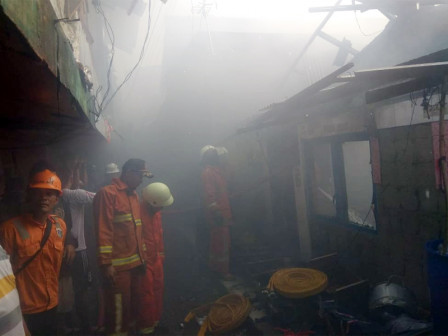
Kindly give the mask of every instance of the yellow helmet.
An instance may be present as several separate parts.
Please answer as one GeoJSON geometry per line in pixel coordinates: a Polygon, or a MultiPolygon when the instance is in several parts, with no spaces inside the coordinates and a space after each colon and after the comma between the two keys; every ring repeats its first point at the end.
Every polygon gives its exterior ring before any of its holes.
{"type": "Polygon", "coordinates": [[[145,202],[155,207],[163,207],[170,206],[174,201],[173,197],[168,186],[162,183],[156,182],[157,183],[152,183],[146,186],[142,191],[142,196],[145,202]]]}

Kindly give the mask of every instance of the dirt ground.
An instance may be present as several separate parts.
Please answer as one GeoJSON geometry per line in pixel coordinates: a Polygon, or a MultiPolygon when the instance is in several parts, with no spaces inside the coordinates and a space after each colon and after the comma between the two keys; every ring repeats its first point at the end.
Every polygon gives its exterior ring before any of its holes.
{"type": "Polygon", "coordinates": [[[198,255],[195,246],[196,221],[194,216],[187,216],[183,217],[166,215],[164,219],[165,263],[165,285],[164,308],[161,324],[160,334],[171,335],[185,335],[196,334],[197,330],[193,327],[188,328],[182,327],[184,319],[191,309],[213,301],[227,293],[227,291],[216,275],[209,271],[206,265],[205,260],[198,255]]]}

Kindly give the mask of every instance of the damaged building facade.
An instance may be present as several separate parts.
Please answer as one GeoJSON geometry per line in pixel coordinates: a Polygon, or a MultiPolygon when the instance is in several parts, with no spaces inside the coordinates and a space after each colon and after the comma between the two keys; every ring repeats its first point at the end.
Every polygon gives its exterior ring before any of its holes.
{"type": "MultiPolygon", "coordinates": [[[[366,280],[373,286],[394,276],[416,294],[420,306],[429,307],[429,293],[425,244],[431,240],[441,238],[446,226],[445,196],[441,186],[441,172],[439,168],[439,117],[441,88],[446,72],[447,51],[446,26],[442,18],[447,13],[438,6],[409,12],[391,21],[384,31],[346,65],[282,103],[274,104],[226,144],[244,157],[238,145],[244,138],[255,139],[252,153],[261,142],[267,155],[263,160],[270,167],[285,165],[281,171],[264,170],[271,184],[263,194],[271,213],[271,223],[265,223],[256,229],[271,225],[281,227],[285,220],[272,215],[290,200],[294,199],[296,212],[288,215],[291,230],[300,244],[300,262],[307,262],[314,258],[336,253],[341,265],[357,278],[366,280]],[[275,187],[281,180],[291,188],[282,188],[285,197],[278,199],[275,187]],[[430,20],[433,24],[430,32],[423,30],[430,20]],[[283,145],[275,145],[282,138],[283,145]]],[[[245,162],[255,162],[247,154],[245,162]]],[[[246,200],[243,207],[250,207],[250,201],[246,200]]]]}

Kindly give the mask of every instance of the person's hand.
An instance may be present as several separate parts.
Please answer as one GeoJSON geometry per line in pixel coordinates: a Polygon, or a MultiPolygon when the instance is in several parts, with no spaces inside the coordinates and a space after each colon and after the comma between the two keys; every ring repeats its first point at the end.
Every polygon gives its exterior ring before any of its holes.
{"type": "Polygon", "coordinates": [[[65,246],[64,257],[67,265],[71,265],[73,263],[76,253],[75,248],[73,245],[69,244],[65,246]]]}
{"type": "Polygon", "coordinates": [[[115,283],[115,272],[116,274],[114,267],[111,265],[104,265],[102,269],[103,275],[105,279],[108,283],[113,284],[115,283]]]}

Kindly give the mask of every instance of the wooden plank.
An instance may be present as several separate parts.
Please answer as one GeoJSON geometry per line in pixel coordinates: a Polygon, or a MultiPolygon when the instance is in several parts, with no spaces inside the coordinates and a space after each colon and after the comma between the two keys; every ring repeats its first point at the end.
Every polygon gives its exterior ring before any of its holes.
{"type": "Polygon", "coordinates": [[[348,11],[357,10],[364,11],[372,9],[378,9],[377,6],[369,6],[362,4],[357,4],[355,5],[342,5],[336,6],[316,7],[310,7],[309,10],[310,13],[331,12],[338,11],[348,11]]]}
{"type": "Polygon", "coordinates": [[[338,262],[338,257],[337,253],[332,253],[326,255],[311,259],[308,263],[307,266],[324,272],[326,273],[327,272],[332,268],[338,267],[339,263],[338,262]]]}
{"type": "Polygon", "coordinates": [[[335,293],[341,292],[353,289],[353,288],[368,284],[368,280],[362,280],[352,283],[346,285],[338,288],[335,291],[335,293]]]}
{"type": "Polygon", "coordinates": [[[348,44],[338,40],[322,31],[321,30],[318,34],[318,36],[333,44],[338,47],[346,50],[347,52],[353,54],[351,55],[355,55],[360,52],[359,51],[351,47],[351,44],[348,44]]]}
{"type": "Polygon", "coordinates": [[[393,85],[383,87],[367,91],[365,96],[366,98],[366,103],[369,104],[377,102],[399,96],[424,89],[425,88],[435,86],[441,83],[441,80],[424,77],[410,80],[393,85]]]}
{"type": "Polygon", "coordinates": [[[408,65],[373,69],[365,70],[355,71],[355,77],[360,80],[365,81],[376,80],[383,81],[387,83],[398,81],[404,79],[409,79],[423,77],[443,77],[443,75],[448,73],[448,62],[439,62],[435,63],[431,63],[408,65]]]}

